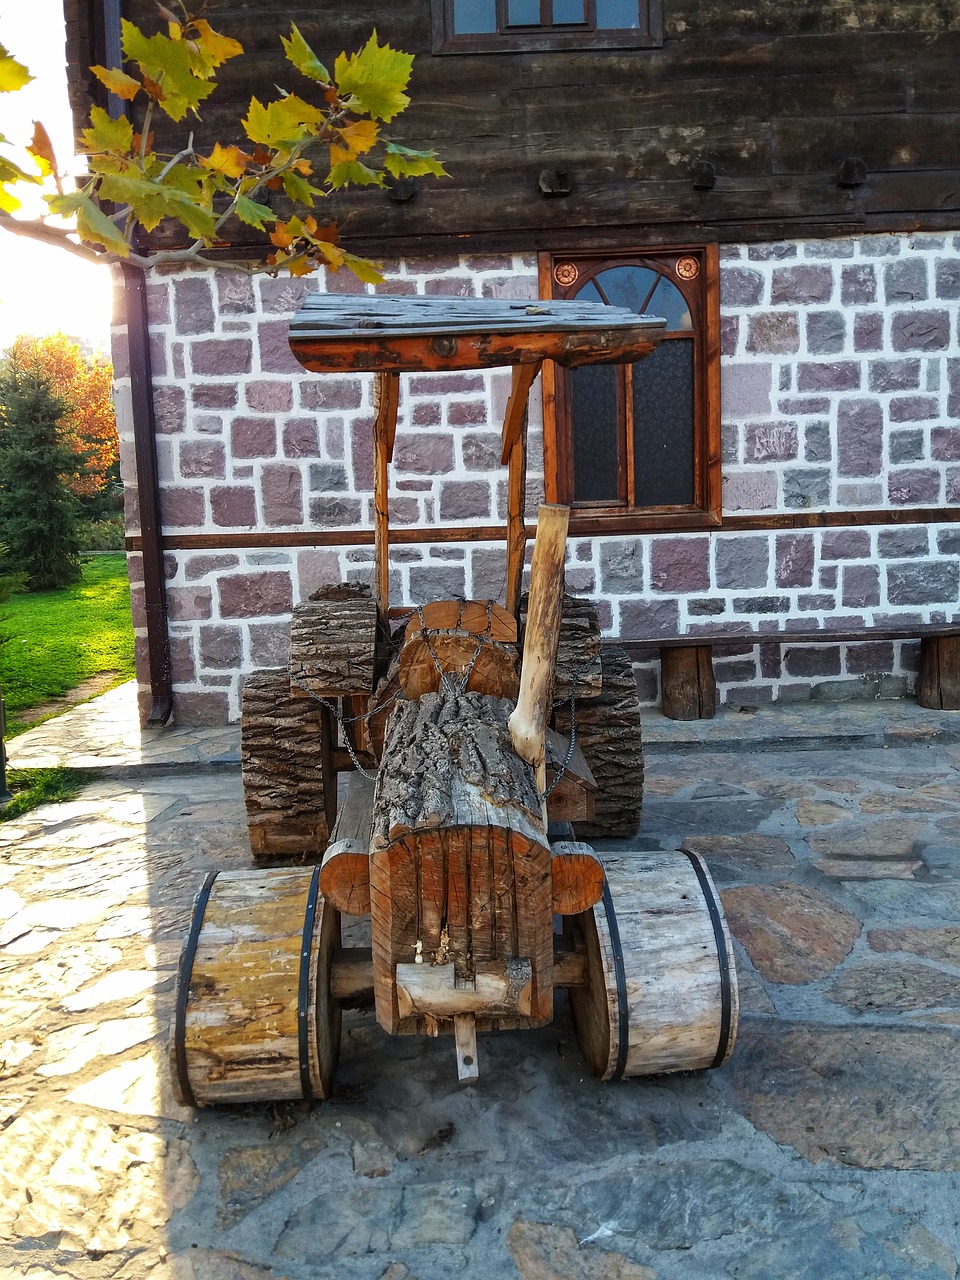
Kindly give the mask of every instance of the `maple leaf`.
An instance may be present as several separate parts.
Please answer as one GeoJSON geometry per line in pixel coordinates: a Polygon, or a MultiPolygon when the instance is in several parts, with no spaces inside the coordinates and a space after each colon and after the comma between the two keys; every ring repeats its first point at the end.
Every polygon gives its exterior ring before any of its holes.
{"type": "Polygon", "coordinates": [[[193,21],[192,26],[198,35],[199,41],[207,60],[212,68],[218,67],[230,59],[240,55],[244,52],[242,44],[231,38],[223,35],[215,31],[206,20],[197,18],[193,21]]]}
{"type": "Polygon", "coordinates": [[[287,171],[282,176],[280,183],[288,198],[296,203],[311,205],[315,198],[325,197],[326,193],[310,184],[306,179],[291,171],[287,171]]]}
{"type": "Polygon", "coordinates": [[[62,191],[56,158],[48,132],[41,122],[35,120],[32,140],[27,149],[34,157],[42,175],[54,177],[58,191],[62,191]]]}
{"type": "Polygon", "coordinates": [[[115,225],[85,193],[79,191],[44,198],[52,213],[68,218],[74,216],[77,220],[77,230],[82,240],[98,245],[123,257],[129,256],[129,245],[115,225]]]}
{"type": "Polygon", "coordinates": [[[385,278],[379,265],[369,260],[346,252],[344,256],[343,265],[347,268],[364,283],[378,284],[383,282],[385,278]]]}
{"type": "Polygon", "coordinates": [[[256,97],[251,99],[248,115],[241,122],[248,138],[253,142],[278,150],[293,146],[316,134],[323,119],[322,111],[296,96],[289,94],[264,106],[256,97]]]}
{"type": "Polygon", "coordinates": [[[409,81],[413,60],[413,56],[379,44],[376,29],[363,49],[352,55],[340,54],[335,62],[335,76],[341,97],[352,99],[372,118],[389,122],[409,104],[409,97],[403,92],[409,81]]]}
{"type": "Polygon", "coordinates": [[[439,177],[450,176],[437,159],[434,151],[417,151],[388,142],[383,166],[395,177],[414,177],[428,175],[439,177]]]}
{"type": "Polygon", "coordinates": [[[144,78],[148,77],[162,87],[162,96],[159,100],[165,113],[174,121],[180,121],[189,110],[198,115],[197,107],[216,87],[213,81],[196,74],[195,57],[184,40],[173,39],[160,33],[147,37],[133,24],[124,18],[121,23],[123,52],[128,59],[137,63],[144,78]]]}
{"type": "Polygon", "coordinates": [[[290,275],[294,277],[299,277],[309,275],[316,269],[314,263],[309,260],[306,256],[296,256],[288,259],[284,264],[290,275]]]}
{"type": "Polygon", "coordinates": [[[350,184],[365,186],[370,185],[384,186],[383,172],[372,170],[358,160],[334,160],[334,154],[338,149],[331,146],[331,158],[333,162],[327,180],[334,189],[338,189],[350,184]]]}
{"type": "Polygon", "coordinates": [[[25,66],[19,62],[0,43],[0,92],[15,92],[34,79],[25,66]]]}
{"type": "Polygon", "coordinates": [[[254,201],[243,195],[238,195],[234,207],[234,211],[239,221],[263,231],[266,222],[273,220],[275,216],[274,212],[267,206],[254,201]]]}
{"type": "Polygon", "coordinates": [[[133,126],[126,116],[120,116],[113,120],[103,108],[93,106],[90,116],[90,127],[80,135],[81,142],[86,152],[91,155],[102,154],[127,155],[131,152],[133,138],[133,126]]]}
{"type": "Polygon", "coordinates": [[[280,37],[287,59],[306,77],[326,85],[331,83],[330,74],[307,43],[296,25],[291,23],[291,38],[280,37]]]}
{"type": "Polygon", "coordinates": [[[345,153],[343,158],[354,158],[371,150],[376,144],[379,138],[379,128],[376,122],[370,119],[356,121],[348,125],[338,129],[339,142],[333,145],[345,153]]]}
{"type": "Polygon", "coordinates": [[[103,83],[109,92],[126,101],[132,101],[143,86],[139,81],[119,69],[108,69],[99,65],[90,67],[91,72],[103,83]]]}
{"type": "Polygon", "coordinates": [[[235,144],[224,148],[218,141],[209,156],[198,155],[197,159],[200,166],[207,170],[221,174],[229,178],[239,178],[245,171],[252,157],[243,152],[235,144]]]}
{"type": "Polygon", "coordinates": [[[303,232],[303,226],[298,218],[293,218],[288,222],[276,221],[274,229],[269,235],[270,242],[281,249],[285,249],[303,232]]]}

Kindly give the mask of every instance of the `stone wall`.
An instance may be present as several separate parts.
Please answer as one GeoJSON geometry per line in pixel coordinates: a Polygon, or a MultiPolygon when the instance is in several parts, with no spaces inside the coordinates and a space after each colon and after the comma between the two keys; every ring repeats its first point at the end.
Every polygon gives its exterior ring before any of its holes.
{"type": "MultiPolygon", "coordinates": [[[[891,527],[650,535],[570,541],[568,579],[573,590],[600,596],[607,634],[627,637],[732,624],[838,628],[955,616],[960,598],[960,524],[892,525],[895,509],[960,503],[960,237],[925,235],[724,247],[721,276],[724,514],[740,516],[833,511],[892,509],[891,527]]],[[[352,277],[305,282],[183,271],[156,276],[149,287],[164,533],[289,533],[372,525],[372,379],[306,374],[288,352],[286,326],[309,288],[359,292],[352,277]]],[[[243,672],[284,661],[291,604],[323,581],[369,576],[373,549],[363,548],[170,551],[166,563],[177,715],[186,722],[235,719],[243,672]]],[[[391,493],[394,526],[498,523],[505,517],[505,471],[499,466],[499,425],[510,383],[507,371],[405,377],[391,493]]],[[[743,703],[773,698],[906,692],[913,685],[917,645],[910,643],[732,651],[717,664],[723,698],[743,703]]],[[[391,555],[392,600],[412,604],[440,594],[499,595],[503,585],[503,548],[490,544],[396,546],[391,555]]],[[[407,261],[389,267],[386,292],[535,298],[536,262],[529,256],[407,261]]],[[[123,340],[115,353],[125,478],[134,479],[123,340]]],[[[533,405],[529,510],[543,493],[539,409],[533,405]]],[[[143,609],[138,556],[131,557],[135,620],[142,643],[143,609]]],[[[645,699],[657,701],[655,662],[638,668],[645,699]]],[[[138,528],[133,488],[127,508],[131,530],[138,528]]]]}

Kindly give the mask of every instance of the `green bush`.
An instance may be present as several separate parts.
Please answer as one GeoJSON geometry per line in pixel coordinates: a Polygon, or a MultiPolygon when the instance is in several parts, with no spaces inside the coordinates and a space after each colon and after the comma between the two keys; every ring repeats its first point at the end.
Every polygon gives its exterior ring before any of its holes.
{"type": "Polygon", "coordinates": [[[82,552],[106,552],[123,551],[125,542],[125,526],[122,514],[117,514],[108,518],[84,521],[79,527],[80,548],[82,552]]]}

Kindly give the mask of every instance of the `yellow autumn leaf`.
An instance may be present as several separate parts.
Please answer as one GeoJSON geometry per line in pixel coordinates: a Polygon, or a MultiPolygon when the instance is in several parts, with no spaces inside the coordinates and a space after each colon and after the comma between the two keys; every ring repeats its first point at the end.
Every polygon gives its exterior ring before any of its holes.
{"type": "Polygon", "coordinates": [[[119,69],[108,69],[100,65],[89,68],[93,74],[104,84],[108,91],[124,100],[129,101],[133,99],[143,86],[139,81],[119,69]]]}
{"type": "Polygon", "coordinates": [[[335,62],[335,77],[341,98],[353,98],[363,111],[377,120],[390,121],[408,105],[409,99],[403,91],[409,82],[413,60],[413,56],[380,44],[375,29],[363,49],[352,55],[340,54],[335,62]]]}
{"type": "Polygon", "coordinates": [[[0,44],[0,92],[12,92],[18,90],[34,79],[25,66],[18,61],[0,44]]]}
{"type": "Polygon", "coordinates": [[[197,33],[198,39],[208,59],[213,67],[218,67],[228,60],[243,53],[243,45],[233,39],[215,31],[206,20],[197,18],[193,22],[193,27],[197,33]]]}
{"type": "Polygon", "coordinates": [[[340,141],[334,145],[345,153],[339,159],[352,159],[371,150],[377,143],[379,135],[379,127],[373,119],[362,119],[350,124],[338,130],[340,141]]]}
{"type": "Polygon", "coordinates": [[[198,155],[197,160],[200,166],[209,171],[219,173],[229,178],[239,178],[245,171],[251,159],[249,155],[243,152],[235,145],[223,147],[218,141],[209,156],[198,155]]]}

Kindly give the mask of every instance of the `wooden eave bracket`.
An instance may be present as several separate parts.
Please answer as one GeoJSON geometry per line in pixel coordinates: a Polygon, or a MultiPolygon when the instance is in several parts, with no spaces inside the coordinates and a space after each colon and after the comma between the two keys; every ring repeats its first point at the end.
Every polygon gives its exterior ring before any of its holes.
{"type": "Polygon", "coordinates": [[[531,363],[512,365],[512,387],[505,414],[502,432],[502,448],[501,463],[506,465],[523,428],[525,411],[530,390],[541,368],[542,360],[531,363]]]}

